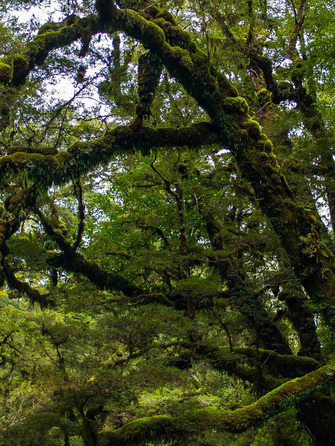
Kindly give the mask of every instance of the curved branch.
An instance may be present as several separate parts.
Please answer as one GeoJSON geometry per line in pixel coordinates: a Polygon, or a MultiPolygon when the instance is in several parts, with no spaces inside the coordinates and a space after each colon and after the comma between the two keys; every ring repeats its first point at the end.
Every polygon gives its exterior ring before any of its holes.
{"type": "Polygon", "coordinates": [[[94,262],[90,262],[83,256],[72,251],[67,251],[62,254],[51,259],[50,262],[54,267],[58,267],[68,271],[82,274],[98,287],[101,289],[105,289],[111,291],[119,291],[130,297],[137,296],[145,293],[143,290],[119,275],[107,272],[102,269],[94,262]]]}
{"type": "Polygon", "coordinates": [[[89,16],[81,19],[73,15],[58,23],[47,23],[40,28],[39,33],[26,47],[22,54],[11,54],[4,57],[0,60],[0,81],[4,84],[9,84],[16,87],[21,86],[25,81],[30,71],[37,66],[42,65],[46,58],[53,49],[64,47],[77,40],[86,36],[88,32],[92,34],[98,31],[100,26],[97,17],[93,16],[89,16]]]}
{"type": "Polygon", "coordinates": [[[144,291],[121,276],[109,273],[100,268],[96,263],[90,262],[83,256],[77,253],[59,229],[53,227],[51,223],[47,221],[45,217],[39,209],[35,208],[35,212],[39,217],[42,224],[47,234],[54,239],[59,246],[63,253],[54,257],[50,261],[54,267],[60,267],[66,270],[82,274],[101,289],[107,289],[110,291],[120,291],[129,296],[136,296],[144,293],[144,291]]]}
{"type": "Polygon", "coordinates": [[[15,275],[11,268],[5,263],[3,270],[9,287],[13,289],[17,290],[27,295],[27,296],[32,303],[36,303],[40,304],[41,308],[45,308],[49,306],[52,302],[48,299],[48,295],[42,294],[37,290],[33,288],[27,283],[19,280],[15,275]]]}
{"type": "Polygon", "coordinates": [[[287,382],[259,399],[255,403],[233,411],[225,410],[213,407],[193,411],[175,417],[167,415],[159,415],[135,420],[118,429],[108,432],[102,432],[98,446],[110,446],[143,444],[147,441],[161,439],[167,441],[179,438],[188,438],[197,432],[212,429],[222,431],[241,432],[245,431],[251,427],[258,426],[263,420],[272,416],[284,409],[306,399],[314,392],[320,389],[328,387],[335,379],[335,366],[327,365],[302,377],[287,382]]]}
{"type": "Polygon", "coordinates": [[[154,148],[165,147],[178,147],[182,146],[193,147],[199,147],[205,144],[211,144],[223,139],[219,137],[216,126],[206,122],[178,128],[164,128],[154,129],[143,126],[138,130],[129,125],[120,126],[98,139],[87,142],[76,142],[67,151],[63,151],[55,155],[45,155],[34,153],[17,152],[7,156],[0,157],[0,183],[4,182],[6,177],[13,173],[28,171],[29,175],[37,185],[47,187],[53,184],[60,184],[78,177],[82,174],[92,170],[96,166],[106,163],[118,154],[134,153],[134,149],[147,151],[154,148]]]}

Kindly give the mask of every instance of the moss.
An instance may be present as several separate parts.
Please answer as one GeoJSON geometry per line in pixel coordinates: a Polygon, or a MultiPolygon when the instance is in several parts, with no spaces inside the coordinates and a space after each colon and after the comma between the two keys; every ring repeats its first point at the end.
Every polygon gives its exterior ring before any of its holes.
{"type": "Polygon", "coordinates": [[[242,127],[248,131],[249,136],[253,137],[251,138],[259,139],[260,136],[262,132],[261,133],[261,128],[258,122],[250,119],[248,120],[247,120],[242,123],[242,127]]]}
{"type": "Polygon", "coordinates": [[[230,112],[235,112],[245,114],[247,114],[249,110],[249,107],[247,102],[243,97],[239,96],[235,97],[228,97],[223,101],[223,105],[224,109],[230,112]]]}
{"type": "Polygon", "coordinates": [[[56,31],[59,29],[59,25],[58,23],[48,22],[44,24],[39,28],[38,34],[44,34],[45,32],[56,31]]]}
{"type": "Polygon", "coordinates": [[[266,96],[268,94],[268,90],[265,88],[260,88],[262,89],[258,90],[257,95],[258,97],[262,96],[266,96]]]}
{"type": "Polygon", "coordinates": [[[62,36],[62,34],[60,30],[56,31],[54,31],[46,32],[35,37],[34,42],[41,50],[44,49],[48,49],[51,43],[55,41],[59,41],[62,36]]]}
{"type": "Polygon", "coordinates": [[[42,63],[50,50],[54,48],[64,46],[76,39],[81,37],[81,31],[90,23],[90,19],[78,19],[69,17],[69,18],[58,24],[56,29],[56,27],[47,28],[42,34],[38,34],[28,46],[27,55],[31,64],[37,63],[38,64],[42,63]]]}
{"type": "Polygon", "coordinates": [[[13,58],[14,70],[17,71],[27,70],[29,67],[29,60],[27,56],[25,55],[20,54],[16,53],[17,54],[13,54],[13,58]]]}
{"type": "Polygon", "coordinates": [[[165,35],[163,30],[153,22],[150,22],[145,19],[136,12],[132,10],[125,11],[120,11],[121,15],[120,19],[122,19],[125,30],[129,32],[133,37],[142,39],[140,40],[147,49],[153,46],[161,48],[165,42],[165,35]]]}
{"type": "Polygon", "coordinates": [[[218,82],[219,87],[224,95],[224,96],[229,97],[236,97],[238,96],[238,92],[237,90],[225,76],[221,73],[216,73],[216,75],[218,82]]]}
{"type": "Polygon", "coordinates": [[[12,146],[7,149],[7,151],[8,155],[12,155],[12,154],[20,152],[27,153],[35,153],[43,155],[53,155],[57,154],[57,150],[51,147],[37,148],[31,148],[20,146],[12,146]]]}
{"type": "Polygon", "coordinates": [[[172,25],[176,25],[175,19],[174,19],[173,15],[166,10],[165,9],[161,9],[157,14],[157,18],[162,18],[166,21],[171,23],[172,25]]]}
{"type": "Polygon", "coordinates": [[[188,51],[176,46],[174,47],[172,47],[172,55],[176,60],[177,58],[180,64],[181,61],[181,65],[186,68],[189,69],[191,69],[193,67],[193,63],[189,53],[188,51]]]}
{"type": "Polygon", "coordinates": [[[335,380],[335,366],[325,366],[304,376],[287,382],[259,399],[255,403],[233,411],[219,409],[215,407],[191,411],[177,417],[164,415],[148,417],[133,421],[121,428],[113,431],[101,433],[101,439],[100,444],[104,446],[135,444],[144,444],[152,439],[169,441],[181,438],[186,435],[188,439],[192,434],[210,429],[214,429],[222,431],[227,430],[234,432],[242,432],[251,427],[259,425],[262,421],[295,404],[309,397],[311,393],[327,387],[335,380]]]}
{"type": "Polygon", "coordinates": [[[317,369],[320,367],[320,363],[314,359],[309,357],[290,355],[282,355],[270,350],[266,350],[247,347],[234,348],[234,352],[254,359],[259,358],[272,373],[276,373],[283,377],[294,378],[301,376],[317,369]]]}
{"type": "Polygon", "coordinates": [[[273,152],[273,146],[272,142],[268,139],[265,140],[261,139],[256,142],[255,147],[261,151],[268,153],[268,154],[273,152]]]}
{"type": "Polygon", "coordinates": [[[239,129],[239,132],[238,132],[241,137],[241,139],[248,137],[248,131],[245,129],[239,129]]]}
{"type": "Polygon", "coordinates": [[[11,81],[12,77],[12,67],[6,63],[0,62],[0,82],[4,84],[8,84],[11,81]]]}
{"type": "Polygon", "coordinates": [[[173,422],[173,418],[167,415],[156,415],[158,416],[146,417],[130,422],[123,428],[117,429],[111,432],[102,433],[101,438],[100,445],[105,446],[113,444],[114,446],[132,444],[142,445],[147,441],[151,439],[156,441],[168,437],[170,432],[176,429],[173,422]]]}

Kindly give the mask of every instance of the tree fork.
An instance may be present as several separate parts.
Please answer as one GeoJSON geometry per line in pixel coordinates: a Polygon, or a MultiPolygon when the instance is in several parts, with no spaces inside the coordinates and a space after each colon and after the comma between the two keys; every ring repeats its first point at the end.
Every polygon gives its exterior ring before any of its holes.
{"type": "Polygon", "coordinates": [[[254,188],[257,199],[262,210],[269,219],[289,257],[294,271],[313,300],[319,307],[321,313],[329,325],[335,328],[335,311],[334,307],[335,283],[335,260],[333,255],[320,239],[319,232],[322,225],[317,215],[307,211],[295,202],[293,193],[288,186],[279,166],[270,141],[262,131],[258,123],[250,119],[246,101],[237,92],[225,76],[219,73],[210,65],[206,56],[190,38],[186,38],[184,31],[161,18],[158,9],[154,7],[153,14],[159,17],[151,21],[147,20],[133,10],[115,10],[109,24],[117,30],[122,30],[130,36],[141,41],[144,46],[158,55],[173,77],[175,77],[206,111],[216,125],[221,131],[226,145],[227,140],[241,172],[254,188]],[[173,30],[173,35],[184,39],[186,49],[170,45],[167,41],[173,30]]]}

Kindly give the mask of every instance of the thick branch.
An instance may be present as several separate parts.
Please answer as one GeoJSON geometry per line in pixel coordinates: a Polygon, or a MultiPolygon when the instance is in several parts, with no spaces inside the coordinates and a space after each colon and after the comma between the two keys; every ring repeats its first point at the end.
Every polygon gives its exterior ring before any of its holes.
{"type": "Polygon", "coordinates": [[[0,81],[4,84],[10,84],[17,87],[23,84],[31,70],[42,64],[50,52],[54,49],[66,46],[82,37],[85,37],[89,33],[91,34],[97,32],[99,23],[97,17],[91,16],[81,19],[73,15],[58,23],[47,23],[40,28],[39,33],[27,46],[25,50],[20,54],[11,54],[0,59],[0,81]]]}
{"type": "Polygon", "coordinates": [[[119,275],[109,273],[100,268],[96,263],[90,262],[83,256],[75,251],[65,236],[46,219],[39,209],[35,209],[35,213],[38,215],[47,234],[55,240],[63,252],[61,255],[56,256],[50,260],[54,267],[60,267],[66,270],[82,274],[101,289],[107,289],[110,291],[120,291],[129,296],[136,296],[144,293],[142,289],[131,283],[119,275]]]}
{"type": "Polygon", "coordinates": [[[86,277],[99,288],[108,290],[112,292],[117,291],[123,292],[127,296],[137,296],[144,293],[143,290],[119,275],[107,272],[94,262],[90,262],[83,256],[77,253],[68,251],[63,254],[53,257],[50,261],[54,267],[58,267],[68,271],[82,274],[86,277]]]}
{"type": "Polygon", "coordinates": [[[21,190],[8,199],[7,204],[7,212],[4,212],[0,217],[0,251],[7,252],[8,248],[5,246],[5,242],[19,229],[21,221],[25,219],[25,214],[21,216],[20,210],[25,209],[23,210],[27,211],[27,209],[35,204],[36,194],[36,190],[34,186],[21,190]]]}
{"type": "Polygon", "coordinates": [[[11,268],[5,263],[3,269],[8,284],[10,288],[17,290],[26,294],[30,301],[33,303],[37,302],[42,307],[40,308],[45,308],[50,305],[51,301],[49,300],[47,295],[41,293],[37,290],[33,288],[27,283],[19,280],[15,275],[11,268]]]}
{"type": "Polygon", "coordinates": [[[328,387],[335,379],[335,367],[327,365],[302,377],[288,382],[257,400],[254,404],[232,411],[224,411],[213,407],[197,410],[175,417],[167,415],[161,415],[135,420],[116,430],[102,433],[98,446],[110,446],[143,444],[148,441],[161,439],[167,441],[188,437],[200,431],[211,429],[223,431],[241,432],[258,425],[265,419],[296,403],[306,399],[314,392],[320,389],[328,387]]]}
{"type": "Polygon", "coordinates": [[[248,112],[248,105],[224,75],[218,73],[208,62],[207,56],[199,50],[197,46],[186,33],[159,16],[159,10],[152,7],[152,16],[156,15],[155,21],[148,21],[132,10],[116,10],[110,25],[141,41],[144,46],[159,56],[169,71],[197,101],[205,110],[219,129],[230,147],[243,176],[251,183],[264,214],[268,216],[290,259],[294,271],[313,300],[318,304],[323,301],[322,313],[329,325],[335,328],[335,310],[333,306],[335,291],[335,260],[333,255],[320,240],[319,232],[322,225],[318,216],[306,210],[295,201],[293,193],[288,186],[279,166],[271,143],[261,129],[258,123],[250,119],[248,112]],[[169,45],[168,40],[173,35],[184,39],[186,49],[169,45]]]}
{"type": "Polygon", "coordinates": [[[179,129],[169,128],[153,129],[143,126],[139,129],[135,129],[130,126],[120,126],[113,130],[103,137],[89,142],[78,142],[73,144],[68,151],[63,151],[54,156],[20,152],[0,158],[0,182],[5,180],[9,173],[27,170],[37,185],[49,186],[53,183],[60,184],[75,178],[112,159],[115,155],[131,153],[142,148],[146,151],[160,147],[178,147],[182,146],[197,147],[206,144],[218,142],[219,138],[215,125],[204,122],[179,129]]]}

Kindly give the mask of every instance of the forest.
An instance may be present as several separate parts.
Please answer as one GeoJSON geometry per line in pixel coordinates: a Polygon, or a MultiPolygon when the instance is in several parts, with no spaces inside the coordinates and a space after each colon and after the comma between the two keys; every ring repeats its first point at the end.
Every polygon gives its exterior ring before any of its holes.
{"type": "Polygon", "coordinates": [[[0,3],[0,444],[4,446],[221,446],[335,446],[335,52],[335,6],[332,0],[7,0],[0,3]]]}

